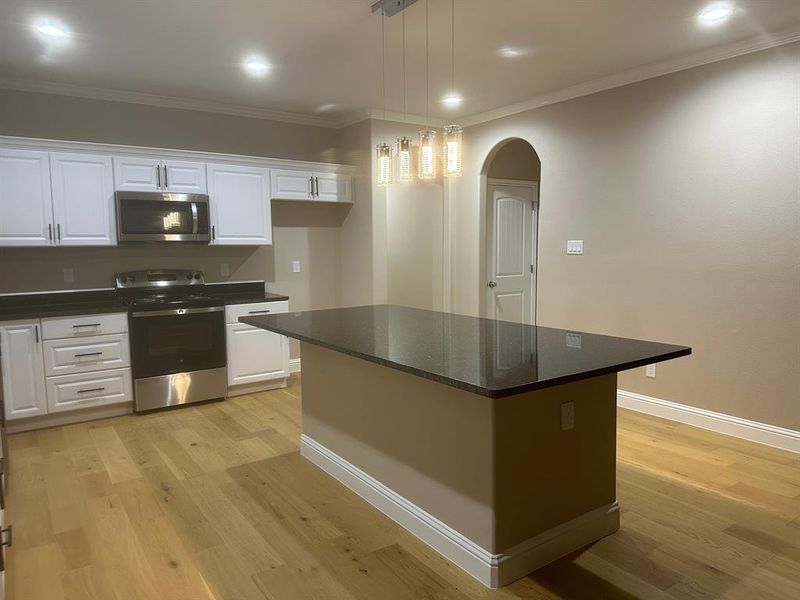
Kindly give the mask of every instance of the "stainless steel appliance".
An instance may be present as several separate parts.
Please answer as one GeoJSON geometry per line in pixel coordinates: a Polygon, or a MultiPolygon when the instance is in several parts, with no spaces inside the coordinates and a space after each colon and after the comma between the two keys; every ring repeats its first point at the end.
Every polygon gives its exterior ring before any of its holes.
{"type": "Polygon", "coordinates": [[[135,410],[142,411],[224,397],[227,390],[224,302],[205,291],[203,273],[198,271],[178,270],[122,272],[116,275],[117,296],[128,306],[132,369],[134,380],[135,410]]]}
{"type": "Polygon", "coordinates": [[[119,191],[115,192],[118,241],[122,243],[138,242],[211,242],[211,231],[208,196],[204,194],[184,194],[153,192],[139,192],[119,191]]]}

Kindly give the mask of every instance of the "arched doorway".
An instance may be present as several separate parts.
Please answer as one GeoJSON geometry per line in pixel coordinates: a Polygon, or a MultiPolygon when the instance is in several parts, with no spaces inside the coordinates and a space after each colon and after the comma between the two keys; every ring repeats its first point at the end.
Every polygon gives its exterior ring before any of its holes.
{"type": "Polygon", "coordinates": [[[541,162],[536,152],[529,142],[520,138],[511,138],[498,143],[487,156],[481,175],[484,221],[481,288],[481,314],[488,318],[534,324],[536,323],[537,237],[541,162]]]}

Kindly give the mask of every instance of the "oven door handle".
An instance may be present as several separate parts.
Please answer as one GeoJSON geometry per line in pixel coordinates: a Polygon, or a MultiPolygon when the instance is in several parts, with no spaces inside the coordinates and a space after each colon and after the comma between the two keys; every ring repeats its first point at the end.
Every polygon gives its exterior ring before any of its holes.
{"type": "Polygon", "coordinates": [[[166,310],[148,311],[135,312],[131,313],[131,317],[135,318],[144,317],[167,316],[178,316],[192,314],[220,312],[224,311],[224,306],[217,306],[213,307],[184,308],[166,310]]]}
{"type": "Polygon", "coordinates": [[[192,224],[192,233],[197,235],[198,231],[198,217],[197,202],[191,202],[192,224]]]}

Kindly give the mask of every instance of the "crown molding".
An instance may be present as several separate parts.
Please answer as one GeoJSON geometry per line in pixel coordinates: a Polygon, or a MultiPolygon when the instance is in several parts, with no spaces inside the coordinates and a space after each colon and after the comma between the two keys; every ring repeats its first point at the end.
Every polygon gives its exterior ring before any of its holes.
{"type": "Polygon", "coordinates": [[[656,62],[608,76],[588,81],[566,88],[537,96],[526,101],[479,113],[460,119],[462,126],[472,126],[530,110],[599,92],[688,69],[795,42],[800,41],[800,30],[793,28],[776,34],[759,36],[738,42],[705,50],[673,60],[656,62]]]}
{"type": "Polygon", "coordinates": [[[444,127],[452,121],[433,117],[426,117],[422,115],[412,114],[407,114],[397,111],[385,111],[382,109],[363,109],[349,114],[337,121],[335,127],[340,128],[349,126],[365,120],[369,119],[401,123],[423,127],[444,127]]]}
{"type": "Polygon", "coordinates": [[[28,92],[33,92],[110,101],[223,114],[313,126],[333,128],[338,127],[338,119],[334,118],[232,104],[189,98],[184,98],[104,88],[88,87],[65,83],[45,81],[7,78],[0,77],[0,89],[28,92]]]}

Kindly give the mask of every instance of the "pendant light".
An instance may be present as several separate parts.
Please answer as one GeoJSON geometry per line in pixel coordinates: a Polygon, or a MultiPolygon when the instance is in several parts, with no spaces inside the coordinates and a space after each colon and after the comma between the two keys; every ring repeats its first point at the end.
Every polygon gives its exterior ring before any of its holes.
{"type": "MultiPolygon", "coordinates": [[[[397,139],[398,181],[405,182],[411,181],[413,177],[411,169],[411,140],[405,136],[397,139]]],[[[403,83],[403,119],[406,120],[406,76],[405,27],[405,0],[402,0],[402,71],[403,83]]]]}
{"type": "MultiPolygon", "coordinates": [[[[451,124],[444,128],[443,153],[443,165],[444,175],[450,177],[462,175],[462,129],[459,125],[451,124]]],[[[454,0],[451,0],[451,93],[455,94],[454,77],[454,0]]]]}
{"type": "MultiPolygon", "coordinates": [[[[418,162],[419,178],[423,180],[430,180],[436,178],[436,161],[435,144],[436,132],[429,128],[419,132],[419,155],[418,162]]],[[[425,1],[425,49],[426,71],[426,119],[429,123],[429,33],[428,26],[429,22],[428,11],[428,0],[425,1]]]]}
{"type": "MultiPolygon", "coordinates": [[[[392,183],[392,154],[390,146],[384,142],[376,146],[376,184],[380,187],[386,187],[392,183]]],[[[384,30],[385,18],[385,12],[381,8],[381,31],[382,53],[382,72],[381,79],[383,110],[383,119],[386,120],[386,104],[385,81],[385,34],[384,30]]]]}

